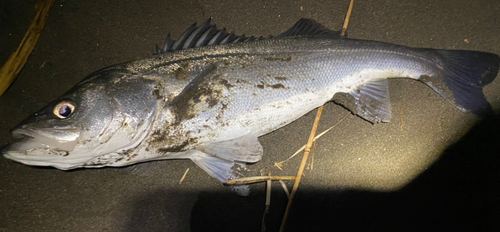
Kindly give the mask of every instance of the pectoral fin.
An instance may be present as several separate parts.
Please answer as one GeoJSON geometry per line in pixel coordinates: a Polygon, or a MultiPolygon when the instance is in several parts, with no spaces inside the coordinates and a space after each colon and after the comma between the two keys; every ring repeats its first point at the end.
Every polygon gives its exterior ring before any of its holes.
{"type": "Polygon", "coordinates": [[[231,140],[221,141],[202,144],[197,146],[196,149],[197,149],[211,155],[230,161],[236,161],[253,163],[258,161],[262,158],[263,154],[263,149],[261,145],[256,136],[247,135],[245,136],[239,137],[231,140]]]}

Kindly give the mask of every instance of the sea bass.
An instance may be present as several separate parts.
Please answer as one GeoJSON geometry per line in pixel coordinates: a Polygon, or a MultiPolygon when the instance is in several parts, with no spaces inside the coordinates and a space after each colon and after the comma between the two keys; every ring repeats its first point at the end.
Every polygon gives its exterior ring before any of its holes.
{"type": "Polygon", "coordinates": [[[239,36],[218,29],[209,20],[199,27],[194,24],[176,41],[168,35],[164,48],[157,47],[157,54],[151,58],[114,65],[95,72],[65,94],[31,116],[12,131],[12,136],[20,140],[4,148],[4,157],[27,165],[52,166],[62,170],[111,166],[124,166],[147,161],[170,159],[190,159],[209,174],[222,182],[239,176],[239,171],[245,164],[259,161],[264,153],[258,137],[284,126],[329,101],[338,93],[337,101],[362,118],[372,123],[389,122],[391,117],[388,83],[388,78],[410,78],[424,83],[460,110],[481,115],[491,113],[491,108],[482,91],[482,87],[493,81],[498,72],[500,59],[498,55],[484,52],[414,48],[379,42],[341,38],[338,32],[327,29],[313,20],[301,19],[288,30],[274,37],[262,38],[239,36]]]}

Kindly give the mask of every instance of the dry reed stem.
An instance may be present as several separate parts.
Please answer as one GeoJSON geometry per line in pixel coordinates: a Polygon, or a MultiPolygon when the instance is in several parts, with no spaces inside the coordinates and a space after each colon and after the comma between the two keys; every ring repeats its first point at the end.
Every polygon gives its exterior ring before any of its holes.
{"type": "Polygon", "coordinates": [[[311,158],[310,170],[312,171],[314,167],[314,157],[316,149],[316,143],[317,145],[316,141],[313,141],[313,146],[311,158]]]}
{"type": "Polygon", "coordinates": [[[400,130],[403,131],[404,122],[403,117],[403,116],[405,113],[407,109],[408,105],[407,103],[404,107],[404,108],[401,113],[401,123],[400,130]]]}
{"type": "Polygon", "coordinates": [[[5,92],[14,81],[17,76],[24,66],[28,58],[36,44],[38,40],[43,29],[47,19],[51,8],[55,1],[56,0],[40,0],[36,3],[35,8],[37,12],[20,44],[14,53],[11,55],[2,68],[0,68],[0,97],[5,92]]]}
{"type": "Polygon", "coordinates": [[[354,1],[355,0],[351,0],[349,6],[346,16],[341,32],[341,36],[343,37],[345,36],[348,25],[351,15],[353,9],[354,1]]]}
{"type": "MultiPolygon", "coordinates": [[[[306,145],[304,145],[299,149],[291,156],[285,160],[279,162],[275,162],[274,165],[275,166],[281,170],[283,170],[283,163],[287,162],[298,154],[305,149],[306,145]]],[[[352,113],[348,112],[347,112],[345,116],[334,125],[331,127],[322,132],[315,137],[314,140],[315,141],[321,137],[339,124],[350,114],[352,113]]]]}
{"type": "Polygon", "coordinates": [[[315,136],[321,115],[323,110],[323,106],[322,106],[318,108],[317,114],[310,134],[308,142],[304,150],[304,154],[296,178],[287,206],[282,222],[280,230],[280,232],[284,231],[284,226],[286,225],[286,221],[293,203],[293,200],[297,192],[298,187],[303,174],[303,172],[307,162],[312,144],[315,136]]]}
{"type": "Polygon", "coordinates": [[[287,196],[288,200],[290,196],[290,193],[285,183],[283,182],[285,181],[279,180],[280,183],[284,191],[287,196]]]}
{"type": "MultiPolygon", "coordinates": [[[[270,205],[271,201],[271,185],[272,181],[270,178],[267,180],[266,189],[266,198],[265,209],[262,220],[262,224],[261,231],[264,232],[266,231],[265,220],[266,216],[269,212],[270,205]]],[[[269,171],[269,177],[271,177],[271,171],[269,171]]]]}
{"type": "Polygon", "coordinates": [[[189,168],[187,168],[187,169],[183,175],[179,182],[179,184],[181,184],[185,178],[189,170],[189,168]]]}
{"type": "MultiPolygon", "coordinates": [[[[285,212],[279,232],[284,232],[287,218],[289,214],[291,207],[293,203],[293,200],[297,192],[303,172],[305,166],[309,155],[310,149],[314,140],[314,139],[321,116],[323,110],[323,106],[318,108],[316,117],[310,135],[309,140],[307,144],[305,149],[303,158],[300,165],[296,180],[293,187],[285,212]]],[[[351,0],[341,33],[341,36],[344,36],[347,29],[348,24],[351,13],[353,8],[354,0],[351,0]]]]}
{"type": "Polygon", "coordinates": [[[294,176],[255,176],[253,177],[247,177],[235,179],[228,180],[226,183],[228,185],[238,185],[255,183],[268,181],[269,180],[273,181],[280,180],[294,180],[297,178],[294,176]]]}

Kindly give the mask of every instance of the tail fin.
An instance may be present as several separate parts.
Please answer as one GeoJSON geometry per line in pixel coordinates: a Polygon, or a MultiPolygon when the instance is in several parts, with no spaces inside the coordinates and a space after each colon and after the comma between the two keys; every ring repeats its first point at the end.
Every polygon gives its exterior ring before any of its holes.
{"type": "Polygon", "coordinates": [[[500,58],[498,55],[490,53],[473,51],[453,50],[431,50],[441,58],[442,64],[438,64],[443,71],[443,75],[439,77],[422,77],[419,79],[425,83],[446,99],[451,102],[458,108],[463,111],[470,111],[475,114],[480,115],[490,114],[492,110],[483,93],[482,88],[494,80],[499,70],[500,58]]]}

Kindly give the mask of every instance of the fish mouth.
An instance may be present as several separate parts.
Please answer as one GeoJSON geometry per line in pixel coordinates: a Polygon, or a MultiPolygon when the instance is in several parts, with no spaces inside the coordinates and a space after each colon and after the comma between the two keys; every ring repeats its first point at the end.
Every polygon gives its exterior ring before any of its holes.
{"type": "Polygon", "coordinates": [[[31,128],[24,126],[24,127],[15,129],[11,132],[13,137],[19,139],[8,147],[8,152],[12,151],[20,153],[25,153],[28,151],[36,149],[52,149],[69,152],[73,150],[78,143],[78,139],[80,135],[79,131],[75,129],[55,129],[51,128],[47,129],[31,128]]]}
{"type": "Polygon", "coordinates": [[[0,154],[3,154],[7,158],[23,164],[37,166],[51,166],[63,170],[67,170],[77,168],[83,161],[83,163],[89,158],[85,157],[69,157],[70,152],[73,151],[78,143],[80,132],[74,129],[49,129],[29,128],[25,126],[24,127],[12,130],[12,136],[17,139],[17,141],[0,149],[0,154]]]}
{"type": "Polygon", "coordinates": [[[37,149],[29,151],[29,155],[25,152],[12,151],[8,151],[4,154],[3,154],[5,158],[27,165],[34,166],[49,166],[54,167],[61,170],[68,170],[78,168],[82,166],[81,164],[87,162],[85,161],[89,159],[85,157],[75,158],[61,159],[61,156],[65,156],[69,153],[66,151],[57,150],[37,149]]]}

